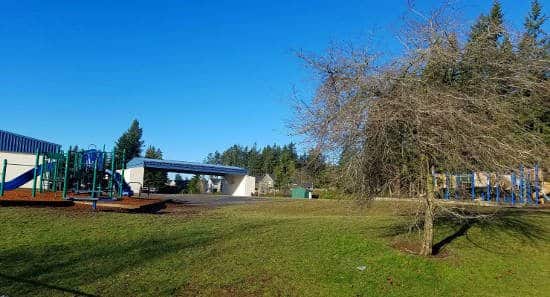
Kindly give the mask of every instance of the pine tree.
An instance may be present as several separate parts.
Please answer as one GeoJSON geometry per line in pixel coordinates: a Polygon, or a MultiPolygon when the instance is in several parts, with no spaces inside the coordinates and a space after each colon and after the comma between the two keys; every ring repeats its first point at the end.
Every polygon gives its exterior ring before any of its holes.
{"type": "Polygon", "coordinates": [[[142,130],[137,119],[134,119],[131,125],[128,130],[124,132],[116,142],[115,149],[117,156],[122,157],[124,151],[125,155],[124,163],[126,163],[130,160],[135,157],[139,157],[142,151],[142,147],[144,142],[141,140],[143,131],[142,130]]]}
{"type": "Polygon", "coordinates": [[[274,169],[275,178],[275,182],[279,189],[285,189],[289,186],[293,179],[295,172],[295,160],[292,153],[292,150],[285,146],[285,148],[282,152],[278,161],[278,163],[274,169]]]}
{"type": "Polygon", "coordinates": [[[504,16],[500,2],[495,0],[488,15],[481,14],[476,22],[471,28],[468,40],[464,52],[460,69],[462,84],[467,87],[470,81],[482,80],[493,74],[499,63],[506,63],[510,57],[511,45],[504,24],[504,16]]]}
{"type": "Polygon", "coordinates": [[[489,38],[494,45],[497,46],[499,45],[501,40],[505,34],[504,22],[504,18],[501,5],[499,1],[495,0],[491,9],[489,16],[489,38]]]}
{"type": "MultiPolygon", "coordinates": [[[[149,187],[154,187],[158,189],[164,186],[168,180],[167,176],[167,172],[160,170],[152,169],[147,167],[144,174],[144,184],[149,187]]],[[[145,156],[146,158],[155,159],[162,159],[163,155],[161,150],[153,146],[149,146],[146,151],[145,156]]]]}
{"type": "Polygon", "coordinates": [[[187,185],[187,193],[192,194],[198,194],[202,192],[202,181],[199,175],[194,175],[189,181],[187,185]]]}
{"type": "Polygon", "coordinates": [[[155,147],[150,145],[147,149],[145,154],[145,158],[156,159],[161,159],[163,158],[163,154],[161,150],[155,147]]]}
{"type": "Polygon", "coordinates": [[[546,16],[542,14],[542,7],[538,0],[533,0],[531,3],[531,10],[526,18],[524,25],[526,31],[526,35],[528,35],[532,40],[537,41],[539,40],[539,36],[543,36],[544,34],[542,27],[546,19],[546,16]]]}
{"type": "Polygon", "coordinates": [[[524,24],[525,31],[519,45],[521,55],[527,58],[531,56],[539,57],[543,55],[548,55],[548,52],[550,44],[545,32],[543,29],[543,25],[547,18],[542,12],[542,7],[538,0],[533,0],[531,3],[531,9],[526,18],[524,24]]]}

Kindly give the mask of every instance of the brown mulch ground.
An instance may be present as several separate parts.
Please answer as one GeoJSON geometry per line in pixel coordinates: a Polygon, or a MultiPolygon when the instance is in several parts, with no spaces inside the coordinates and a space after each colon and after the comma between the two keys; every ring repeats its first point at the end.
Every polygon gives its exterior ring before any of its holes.
{"type": "MultiPolygon", "coordinates": [[[[32,197],[32,190],[28,189],[18,189],[4,192],[4,196],[0,197],[0,206],[37,206],[58,207],[62,206],[77,209],[91,209],[91,205],[85,204],[78,204],[68,200],[63,200],[61,196],[61,192],[47,192],[39,193],[37,192],[35,197],[32,197]]],[[[164,208],[164,202],[157,199],[147,199],[124,197],[123,199],[111,202],[109,200],[108,205],[103,206],[101,202],[97,203],[99,210],[130,212],[154,212],[164,208]]],[[[80,195],[77,197],[89,197],[89,195],[86,196],[80,195]]]]}
{"type": "Polygon", "coordinates": [[[5,191],[3,196],[1,198],[0,196],[0,200],[44,200],[42,201],[62,200],[61,192],[47,192],[39,193],[38,189],[36,192],[36,197],[32,197],[32,189],[17,189],[9,191],[5,191]]]}

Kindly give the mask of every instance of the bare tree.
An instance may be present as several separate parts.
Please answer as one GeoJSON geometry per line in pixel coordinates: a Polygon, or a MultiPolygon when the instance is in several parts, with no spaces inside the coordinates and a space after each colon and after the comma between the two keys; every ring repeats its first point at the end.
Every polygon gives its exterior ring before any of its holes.
{"type": "Polygon", "coordinates": [[[352,183],[345,189],[366,198],[393,190],[420,197],[423,232],[421,255],[432,254],[434,217],[439,212],[461,216],[461,212],[436,203],[431,170],[445,170],[458,172],[471,171],[497,171],[512,168],[523,162],[533,162],[543,157],[547,152],[537,133],[525,125],[524,117],[549,93],[548,80],[533,73],[544,73],[549,65],[547,59],[516,59],[499,36],[489,49],[487,41],[503,31],[501,26],[491,25],[485,27],[476,40],[461,46],[455,26],[449,20],[449,12],[442,8],[428,15],[422,14],[411,8],[412,17],[407,19],[401,40],[406,50],[402,56],[382,64],[376,55],[352,48],[332,48],[326,55],[318,57],[301,53],[299,55],[318,77],[320,84],[312,101],[298,103],[296,113],[299,120],[294,128],[297,133],[305,135],[320,149],[341,155],[341,176],[352,183]]]}

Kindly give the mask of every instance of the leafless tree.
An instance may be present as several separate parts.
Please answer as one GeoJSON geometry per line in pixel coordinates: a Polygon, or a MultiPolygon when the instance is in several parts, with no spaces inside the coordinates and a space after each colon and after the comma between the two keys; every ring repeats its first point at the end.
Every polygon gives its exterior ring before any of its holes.
{"type": "MultiPolygon", "coordinates": [[[[331,48],[323,57],[299,53],[299,57],[314,71],[320,82],[312,101],[297,103],[295,131],[304,135],[320,149],[341,156],[340,176],[348,181],[347,190],[367,198],[390,191],[408,194],[419,198],[423,230],[421,255],[430,255],[432,251],[435,214],[442,212],[459,216],[463,213],[436,203],[431,171],[447,170],[456,172],[483,171],[495,172],[512,168],[523,162],[535,162],[548,154],[537,133],[525,125],[525,118],[544,96],[548,96],[550,87],[548,80],[538,74],[546,72],[550,62],[546,59],[518,59],[502,43],[491,46],[483,42],[470,42],[466,45],[459,40],[456,24],[452,24],[449,11],[441,9],[429,14],[419,13],[411,7],[411,17],[406,20],[404,33],[400,38],[406,50],[401,56],[384,63],[366,50],[350,48],[331,48]]],[[[481,38],[491,39],[499,28],[490,27],[481,38]]]]}

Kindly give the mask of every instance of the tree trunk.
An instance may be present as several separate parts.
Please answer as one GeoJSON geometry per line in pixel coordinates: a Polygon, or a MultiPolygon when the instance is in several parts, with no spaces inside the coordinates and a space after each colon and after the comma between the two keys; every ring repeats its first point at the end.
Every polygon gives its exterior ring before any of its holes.
{"type": "Polygon", "coordinates": [[[430,172],[426,176],[426,192],[424,196],[425,200],[423,201],[424,207],[424,221],[423,230],[422,245],[420,253],[421,255],[426,256],[432,255],[433,249],[434,219],[435,205],[434,186],[432,176],[430,172]]]}

